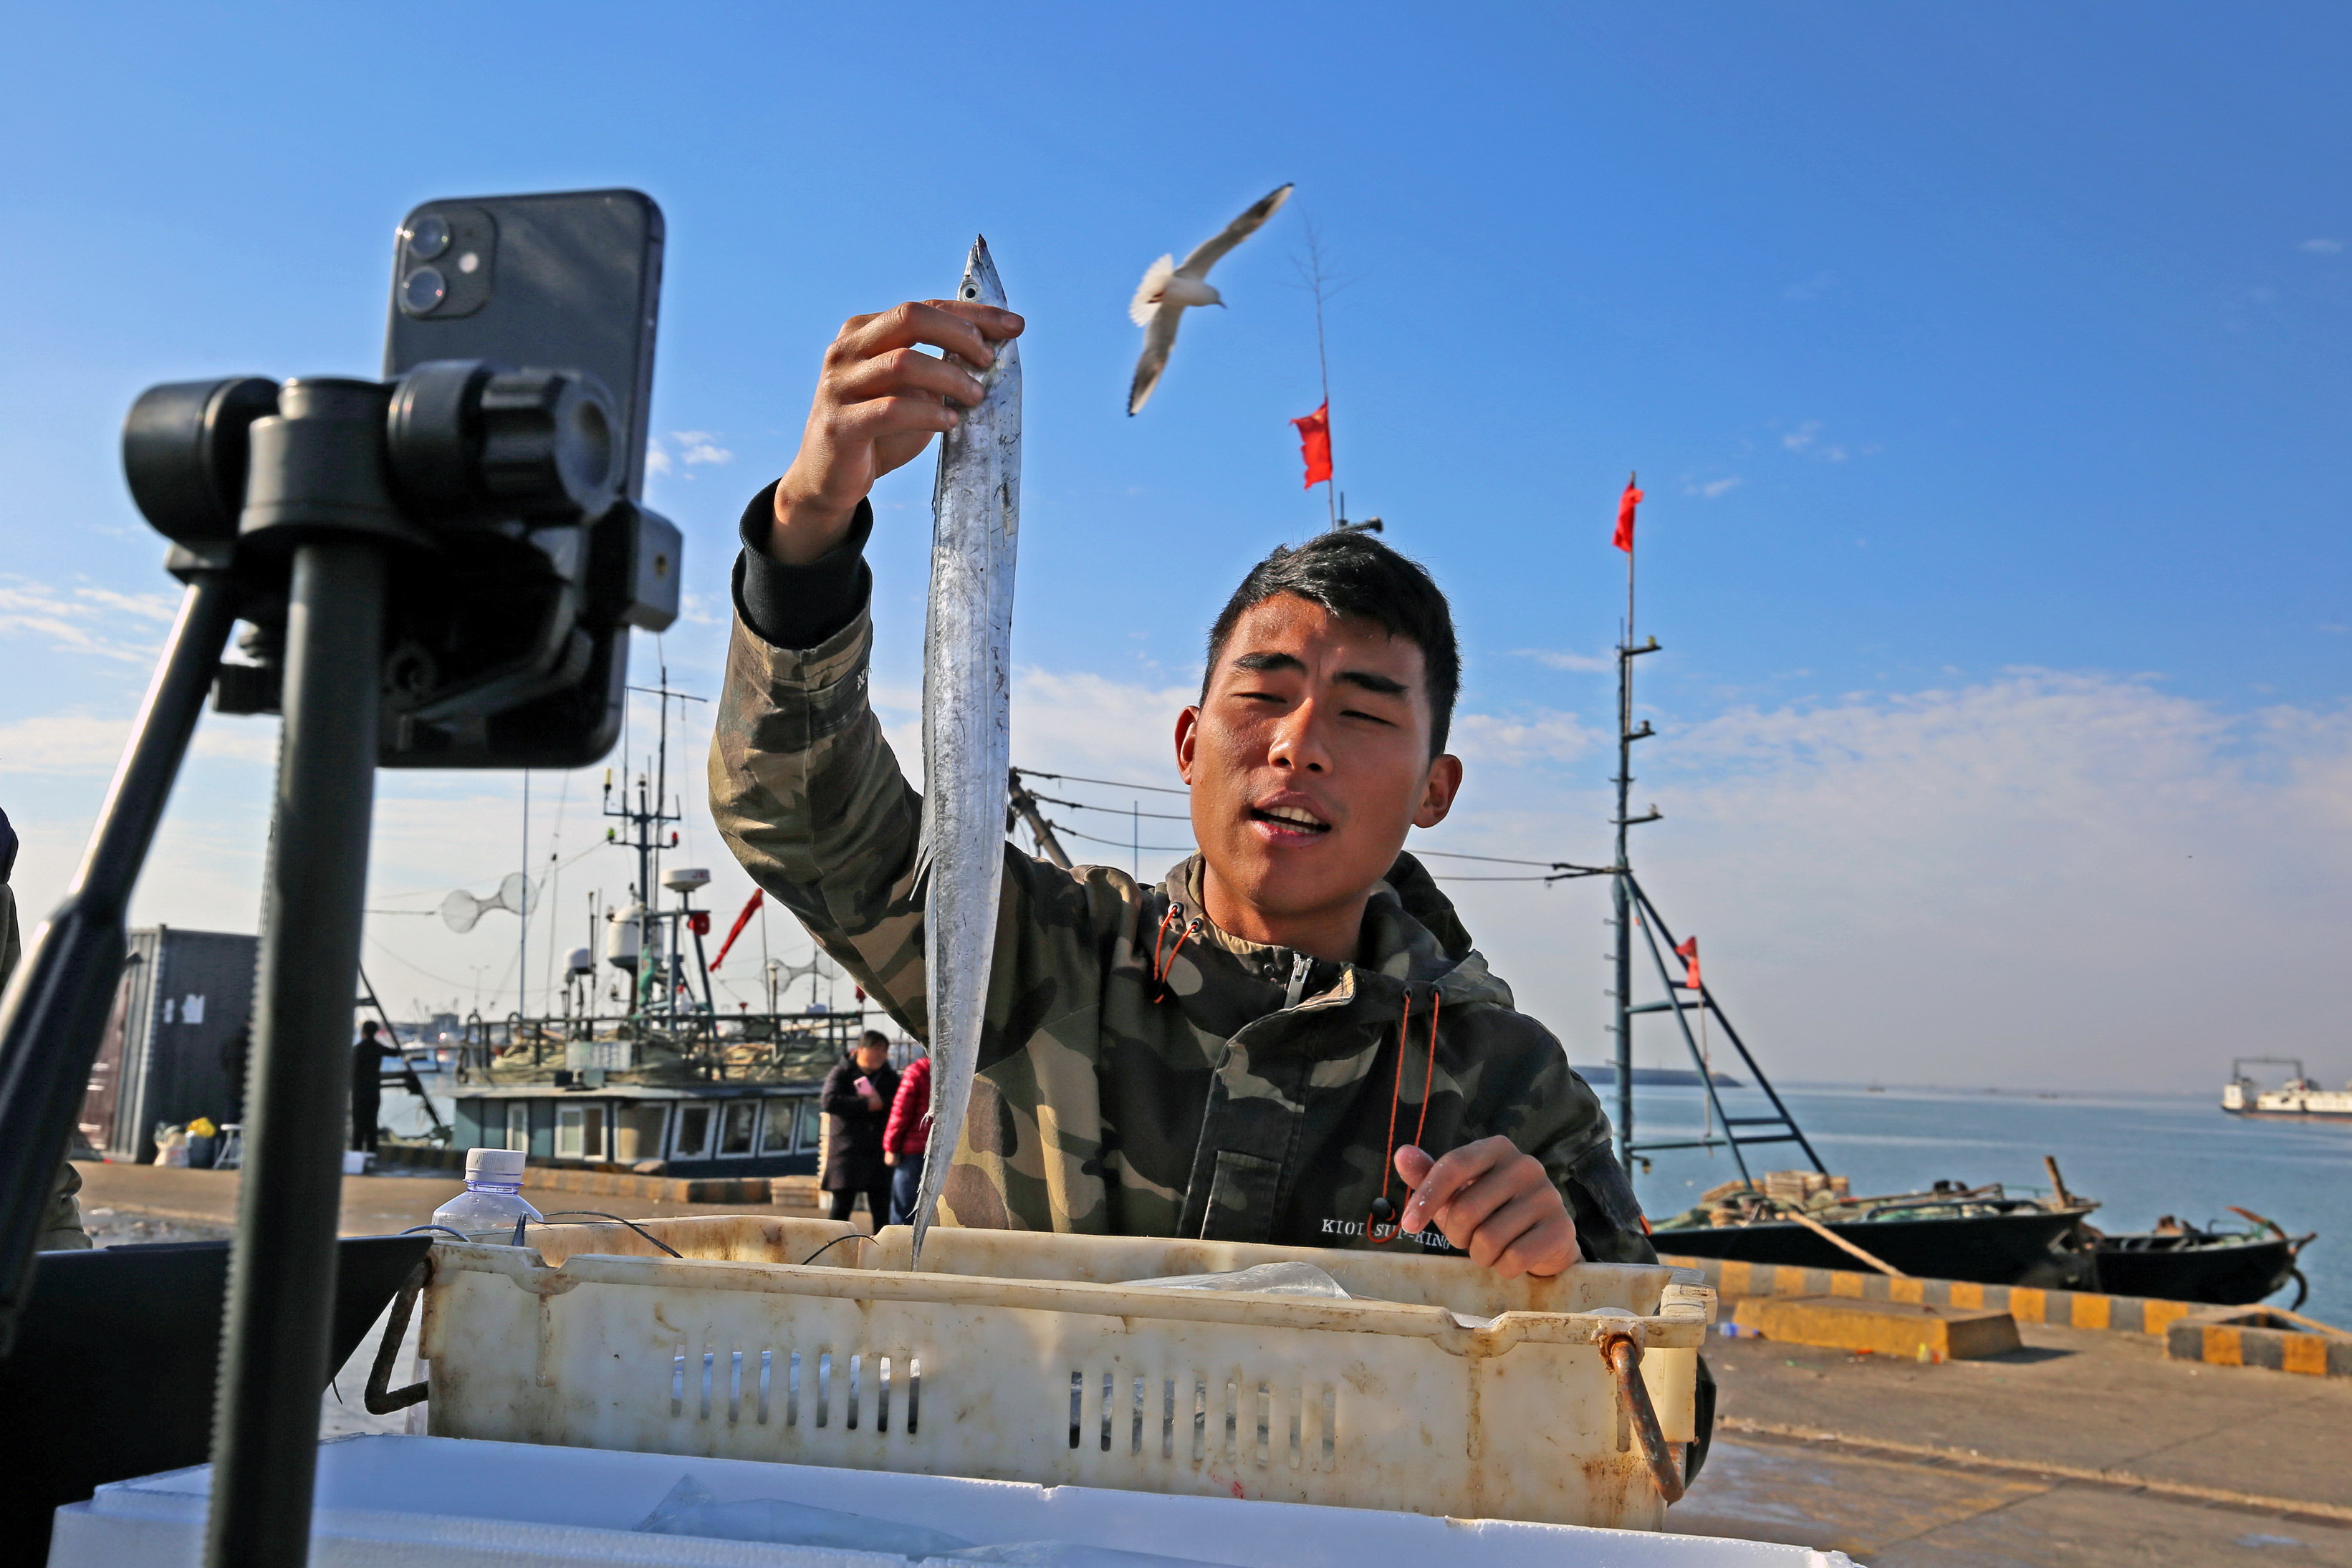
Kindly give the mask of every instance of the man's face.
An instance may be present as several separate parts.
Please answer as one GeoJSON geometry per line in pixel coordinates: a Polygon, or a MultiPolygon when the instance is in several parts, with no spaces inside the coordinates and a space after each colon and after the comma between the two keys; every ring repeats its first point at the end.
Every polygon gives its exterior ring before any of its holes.
{"type": "Polygon", "coordinates": [[[886,1046],[862,1041],[856,1051],[856,1061],[861,1071],[869,1073],[881,1068],[887,1062],[887,1051],[886,1046]]]}
{"type": "Polygon", "coordinates": [[[1342,619],[1307,601],[1284,593],[1245,611],[1217,655],[1202,704],[1180,716],[1176,734],[1179,767],[1191,788],[1192,825],[1211,873],[1225,893],[1276,923],[1334,916],[1358,907],[1390,867],[1412,826],[1432,827],[1445,817],[1461,778],[1456,758],[1429,754],[1433,724],[1422,648],[1368,622],[1342,619]]]}

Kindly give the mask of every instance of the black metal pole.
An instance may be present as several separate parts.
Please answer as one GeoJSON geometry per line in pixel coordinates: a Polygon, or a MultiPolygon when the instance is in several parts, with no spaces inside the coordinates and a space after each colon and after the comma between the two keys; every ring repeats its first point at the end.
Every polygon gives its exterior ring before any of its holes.
{"type": "Polygon", "coordinates": [[[188,588],[80,866],[64,899],[40,928],[0,1011],[0,1354],[26,1297],[54,1175],[64,1155],[110,1010],[126,948],[128,904],[208,693],[234,619],[236,592],[225,578],[207,573],[188,588]]]}
{"type": "Polygon", "coordinates": [[[1615,852],[1612,900],[1615,931],[1612,974],[1613,1023],[1618,1113],[1616,1124],[1620,1158],[1630,1180],[1635,1170],[1633,1143],[1634,1138],[1631,997],[1633,902],[1629,893],[1629,846],[1633,651],[1632,645],[1632,563],[1629,550],[1628,620],[1618,656],[1620,674],[1617,722],[1619,737],[1616,784],[1615,852]]]}
{"type": "Polygon", "coordinates": [[[352,1006],[360,946],[376,752],[385,573],[383,545],[343,537],[300,544],[294,557],[287,633],[284,726],[262,928],[253,1090],[224,1340],[206,1561],[214,1568],[299,1568],[308,1558],[320,1390],[327,1379],[352,1006]]]}

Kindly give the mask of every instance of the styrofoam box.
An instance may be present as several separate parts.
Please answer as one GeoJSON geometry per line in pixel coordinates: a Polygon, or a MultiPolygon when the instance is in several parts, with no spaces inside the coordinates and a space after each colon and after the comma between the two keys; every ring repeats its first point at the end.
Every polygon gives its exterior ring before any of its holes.
{"type": "Polygon", "coordinates": [[[623,1226],[565,1226],[532,1232],[537,1247],[436,1246],[424,1330],[432,1435],[1413,1511],[1425,1514],[1656,1530],[1666,1511],[1600,1349],[1603,1335],[1629,1333],[1643,1345],[1643,1375],[1668,1442],[1692,1438],[1694,1369],[1715,1300],[1692,1276],[1657,1266],[1580,1264],[1553,1278],[1504,1281],[1462,1260],[1380,1252],[954,1228],[931,1230],[921,1272],[908,1270],[909,1232],[894,1227],[869,1243],[845,1225],[753,1216],[648,1221],[645,1228],[686,1256],[673,1260],[623,1226]],[[1134,1287],[1135,1280],[1236,1270],[1293,1259],[1324,1267],[1359,1301],[1134,1287]]]}
{"type": "MultiPolygon", "coordinates": [[[[1360,1568],[1388,1563],[1450,1568],[1849,1568],[1845,1555],[1780,1544],[1538,1524],[1436,1519],[1404,1513],[896,1474],[754,1462],[422,1437],[363,1436],[321,1445],[310,1561],[320,1568],[373,1568],[421,1563],[438,1568],[580,1568],[594,1564],[676,1564],[704,1568],[903,1568],[910,1560],[887,1553],[639,1533],[634,1529],[685,1475],[723,1501],[772,1498],[945,1531],[982,1544],[1053,1541],[1184,1557],[1242,1568],[1360,1568]]],[[[59,1509],[48,1568],[193,1568],[201,1559],[211,1473],[202,1467],[103,1487],[90,1501],[59,1509]]]]}

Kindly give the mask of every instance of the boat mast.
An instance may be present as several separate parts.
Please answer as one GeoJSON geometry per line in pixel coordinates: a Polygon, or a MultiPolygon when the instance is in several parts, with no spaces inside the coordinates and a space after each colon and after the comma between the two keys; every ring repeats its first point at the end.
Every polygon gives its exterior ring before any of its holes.
{"type": "MultiPolygon", "coordinates": [[[[1615,936],[1612,989],[1618,1110],[1616,1124],[1621,1160],[1630,1177],[1634,1172],[1632,1010],[1633,903],[1629,852],[1630,827],[1659,819],[1654,805],[1640,819],[1630,814],[1633,743],[1653,734],[1645,721],[1637,732],[1633,724],[1633,659],[1660,648],[1654,636],[1643,646],[1634,646],[1635,573],[1634,538],[1626,538],[1626,611],[1618,648],[1618,749],[1612,899],[1615,936]]],[[[1629,489],[1635,476],[1629,475],[1629,489]]]]}
{"type": "Polygon", "coordinates": [[[1661,649],[1654,636],[1634,643],[1634,540],[1629,528],[1622,542],[1627,557],[1627,599],[1623,632],[1618,644],[1618,752],[1612,904],[1615,936],[1612,989],[1618,1110],[1615,1124],[1620,1157],[1630,1180],[1641,1167],[1642,1151],[1728,1147],[1744,1180],[1752,1178],[1741,1149],[1749,1144],[1796,1143],[1818,1172],[1827,1170],[1709,989],[1675,979],[1664,953],[1675,946],[1672,932],[1633,874],[1630,861],[1630,828],[1662,818],[1654,803],[1639,817],[1630,813],[1633,744],[1654,735],[1651,723],[1633,721],[1633,660],[1661,649]],[[1633,1015],[1653,1012],[1672,1013],[1700,1081],[1707,1105],[1707,1127],[1699,1140],[1637,1145],[1634,1135],[1633,1031],[1633,1015]],[[1713,1014],[1772,1113],[1732,1118],[1721,1105],[1708,1051],[1690,1027],[1690,1012],[1713,1014]],[[1638,926],[1665,999],[1638,1004],[1632,1001],[1634,937],[1638,926]]]}
{"type": "MultiPolygon", "coordinates": [[[[662,915],[655,891],[664,829],[682,820],[682,813],[667,810],[667,723],[669,700],[701,702],[705,699],[668,687],[665,664],[656,688],[628,686],[629,692],[656,696],[658,706],[656,757],[651,773],[639,772],[635,780],[635,805],[631,805],[631,780],[623,777],[620,810],[614,810],[610,772],[605,779],[604,813],[627,823],[626,839],[608,829],[608,840],[634,852],[639,864],[633,896],[639,912],[638,956],[629,1015],[642,1017],[646,1013],[648,969],[654,961],[654,932],[662,915]]],[[[668,968],[677,946],[674,940],[663,944],[664,988],[670,1000],[664,1009],[675,1028],[674,978],[668,968]]]]}

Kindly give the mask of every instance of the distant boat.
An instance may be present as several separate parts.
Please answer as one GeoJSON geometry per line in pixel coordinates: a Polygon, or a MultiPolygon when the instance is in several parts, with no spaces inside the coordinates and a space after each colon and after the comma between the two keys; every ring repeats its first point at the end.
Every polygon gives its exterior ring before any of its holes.
{"type": "Polygon", "coordinates": [[[2105,1292],[2221,1305],[2244,1305],[2263,1301],[2292,1281],[2299,1286],[2291,1310],[2300,1307],[2309,1286],[2295,1266],[2300,1249],[2315,1238],[2314,1233],[2294,1238],[2275,1222],[2234,1207],[2257,1227],[2248,1231],[2206,1230],[2167,1217],[2149,1233],[2108,1236],[2084,1226],[2091,1276],[2085,1287],[2105,1292]]]}
{"type": "Polygon", "coordinates": [[[2053,1245],[2074,1230],[2097,1205],[2078,1199],[2010,1198],[1998,1184],[1973,1188],[1945,1181],[1931,1191],[1820,1203],[1775,1190],[1783,1180],[1810,1176],[1811,1173],[1773,1173],[1764,1193],[1735,1181],[1709,1192],[1696,1207],[1653,1228],[1652,1241],[1659,1253],[1843,1270],[1865,1266],[1831,1237],[1843,1240],[1907,1275],[1997,1284],[2016,1284],[2053,1261],[2053,1245]],[[1793,1206],[1799,1201],[1809,1223],[1771,1217],[1793,1206]]]}
{"type": "Polygon", "coordinates": [[[2226,1113],[2255,1119],[2327,1120],[2352,1118],[2352,1085],[2342,1091],[2326,1091],[2305,1073],[2302,1059],[2262,1057],[2235,1059],[2231,1078],[2221,1097],[2221,1107],[2226,1113]],[[2291,1066],[2294,1071],[2282,1087],[2266,1091],[2243,1070],[2252,1062],[2291,1066]]]}
{"type": "MultiPolygon", "coordinates": [[[[1703,1082],[1697,1070],[1637,1066],[1633,1069],[1632,1082],[1638,1087],[1702,1087],[1703,1082]]],[[[1590,1083],[1615,1082],[1615,1068],[1612,1063],[1575,1068],[1576,1071],[1590,1083]]],[[[1727,1073],[1716,1071],[1712,1075],[1715,1087],[1735,1089],[1747,1087],[1742,1082],[1727,1073]]]]}

